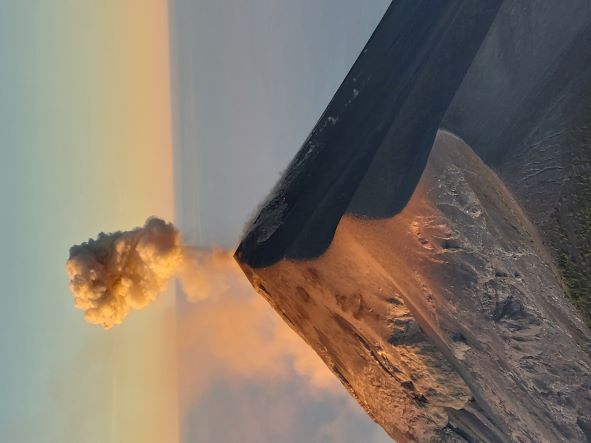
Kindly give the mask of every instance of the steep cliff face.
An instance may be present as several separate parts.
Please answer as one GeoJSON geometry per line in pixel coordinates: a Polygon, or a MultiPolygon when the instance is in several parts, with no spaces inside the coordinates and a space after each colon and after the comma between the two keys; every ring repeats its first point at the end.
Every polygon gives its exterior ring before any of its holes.
{"type": "Polygon", "coordinates": [[[375,220],[346,216],[341,220],[329,249],[317,259],[299,261],[283,260],[267,268],[254,268],[241,264],[254,286],[316,351],[373,418],[397,441],[584,442],[590,437],[591,385],[590,335],[562,295],[562,286],[546,258],[536,233],[502,183],[461,140],[448,133],[439,133],[424,174],[407,207],[399,214],[389,219],[375,220]]]}

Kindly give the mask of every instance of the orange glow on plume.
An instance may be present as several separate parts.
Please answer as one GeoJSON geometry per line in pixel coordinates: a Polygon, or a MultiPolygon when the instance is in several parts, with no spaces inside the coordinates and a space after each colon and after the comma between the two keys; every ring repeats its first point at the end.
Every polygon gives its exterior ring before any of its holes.
{"type": "Polygon", "coordinates": [[[228,290],[228,286],[241,274],[230,253],[218,250],[206,250],[182,245],[180,234],[174,225],[152,216],[140,227],[125,232],[100,233],[97,238],[71,247],[66,269],[70,280],[69,286],[73,294],[75,307],[84,311],[85,318],[89,323],[102,325],[106,330],[122,322],[131,310],[138,310],[147,306],[163,292],[172,277],[177,277],[191,301],[203,300],[228,290]]]}
{"type": "Polygon", "coordinates": [[[193,374],[186,379],[192,380],[185,400],[194,400],[208,380],[225,371],[226,375],[250,379],[270,378],[281,379],[293,371],[310,382],[314,387],[340,395],[341,389],[333,376],[312,349],[272,312],[272,308],[256,293],[228,251],[199,249],[182,244],[180,234],[173,224],[154,217],[148,219],[143,227],[124,232],[102,233],[96,238],[72,247],[66,266],[76,307],[84,311],[85,318],[89,323],[102,325],[106,330],[122,322],[130,311],[144,308],[157,298],[174,276],[178,279],[189,302],[200,302],[200,308],[189,312],[179,320],[179,349],[188,351],[197,347],[209,357],[207,365],[202,363],[197,375],[192,368],[184,368],[193,374]]]}

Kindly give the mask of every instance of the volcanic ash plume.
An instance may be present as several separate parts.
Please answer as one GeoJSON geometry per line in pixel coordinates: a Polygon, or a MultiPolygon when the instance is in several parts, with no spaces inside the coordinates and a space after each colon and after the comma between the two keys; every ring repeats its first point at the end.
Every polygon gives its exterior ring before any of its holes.
{"type": "Polygon", "coordinates": [[[171,278],[177,278],[189,302],[200,302],[198,309],[185,309],[179,319],[179,345],[184,357],[181,362],[180,374],[189,388],[183,395],[183,401],[193,404],[211,380],[228,378],[254,380],[284,380],[292,374],[308,379],[315,388],[334,393],[341,392],[332,375],[310,347],[273,313],[272,307],[257,295],[229,251],[201,249],[183,245],[179,231],[171,224],[157,218],[149,218],[143,227],[124,232],[102,233],[97,238],[71,248],[67,268],[76,307],[83,310],[87,321],[108,329],[123,322],[130,311],[143,308],[153,301],[165,288],[171,278]],[[196,350],[208,357],[199,359],[196,350]]]}
{"type": "Polygon", "coordinates": [[[149,218],[143,227],[129,231],[106,234],[102,232],[97,238],[71,248],[66,267],[77,308],[84,310],[85,318],[88,322],[101,325],[106,329],[121,323],[131,309],[141,309],[153,301],[166,286],[170,278],[182,269],[185,256],[178,230],[171,224],[157,218],[149,218]]]}

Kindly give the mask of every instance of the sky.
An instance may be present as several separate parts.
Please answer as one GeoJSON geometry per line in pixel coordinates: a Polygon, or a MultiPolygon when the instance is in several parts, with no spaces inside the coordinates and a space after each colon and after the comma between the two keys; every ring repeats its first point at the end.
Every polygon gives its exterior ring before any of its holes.
{"type": "Polygon", "coordinates": [[[163,297],[161,303],[108,333],[84,323],[81,313],[74,309],[64,269],[69,247],[101,232],[141,225],[148,214],[174,217],[168,24],[166,4],[158,0],[87,0],[11,1],[1,1],[0,28],[0,176],[1,228],[4,233],[1,274],[3,286],[0,298],[0,442],[173,442],[178,431],[175,366],[162,363],[174,361],[175,352],[165,334],[167,322],[174,321],[174,297],[163,297]]]}
{"type": "Polygon", "coordinates": [[[69,247],[99,233],[135,227],[152,214],[177,222],[189,244],[233,249],[246,222],[306,137],[387,7],[388,1],[318,0],[173,0],[169,6],[165,0],[2,0],[0,20],[0,178],[1,228],[4,233],[0,322],[0,442],[167,442],[184,441],[223,442],[359,441],[382,442],[389,440],[327,375],[271,310],[242,286],[230,298],[199,305],[185,303],[174,284],[154,305],[107,332],[84,322],[68,291],[65,267],[69,247]],[[223,335],[239,322],[248,333],[223,335]]]}

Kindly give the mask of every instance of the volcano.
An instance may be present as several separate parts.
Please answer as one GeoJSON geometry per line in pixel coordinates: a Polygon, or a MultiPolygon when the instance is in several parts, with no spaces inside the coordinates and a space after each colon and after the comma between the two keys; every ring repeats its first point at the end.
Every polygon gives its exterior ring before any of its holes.
{"type": "Polygon", "coordinates": [[[255,288],[302,338],[313,348],[370,416],[398,442],[591,442],[591,334],[588,327],[590,315],[591,184],[591,5],[581,1],[578,10],[561,2],[473,0],[440,2],[400,0],[394,1],[314,129],[248,229],[234,256],[255,288]]]}

